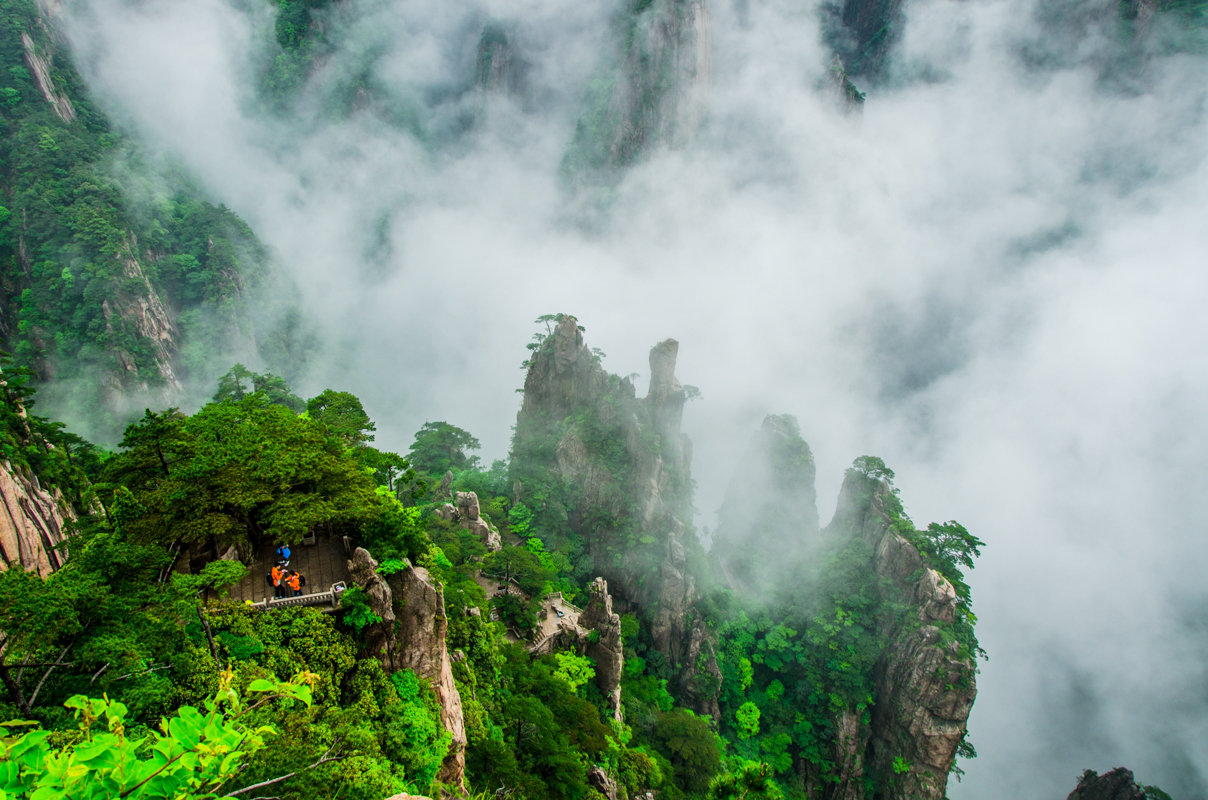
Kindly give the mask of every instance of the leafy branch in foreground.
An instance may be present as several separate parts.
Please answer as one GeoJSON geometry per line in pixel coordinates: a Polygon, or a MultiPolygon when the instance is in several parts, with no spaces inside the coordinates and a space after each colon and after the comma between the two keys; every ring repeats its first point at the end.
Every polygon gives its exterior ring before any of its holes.
{"type": "MultiPolygon", "coordinates": [[[[44,800],[172,797],[184,800],[237,796],[247,789],[219,794],[219,789],[236,778],[251,756],[265,746],[265,738],[276,733],[270,726],[251,728],[239,723],[241,716],[278,698],[311,706],[311,675],[304,673],[285,683],[261,679],[250,682],[247,691],[259,698],[247,707],[233,686],[234,673],[229,670],[222,675],[219,689],[203,710],[183,705],[173,717],[161,721],[161,731],[139,739],[127,738],[125,704],[76,694],[64,704],[74,710],[83,737],[65,744],[49,730],[32,730],[13,740],[0,738],[0,800],[35,797],[44,800]]],[[[19,720],[0,723],[5,729],[16,729],[37,724],[19,720]]],[[[330,751],[311,767],[340,758],[330,751]]],[[[292,776],[259,783],[266,786],[292,776]]]]}

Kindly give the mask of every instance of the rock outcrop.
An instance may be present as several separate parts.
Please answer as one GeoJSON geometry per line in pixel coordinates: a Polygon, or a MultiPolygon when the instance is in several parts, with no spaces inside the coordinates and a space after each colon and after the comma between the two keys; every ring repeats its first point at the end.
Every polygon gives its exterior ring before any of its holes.
{"type": "Polygon", "coordinates": [[[1144,788],[1135,781],[1132,771],[1121,767],[1101,775],[1091,770],[1085,770],[1073,792],[1068,796],[1067,800],[1147,800],[1147,794],[1144,788]]]}
{"type": "Polygon", "coordinates": [[[851,74],[876,77],[883,71],[890,49],[899,37],[902,20],[902,0],[844,0],[839,16],[841,30],[835,32],[839,40],[837,48],[851,74]]]}
{"type": "Polygon", "coordinates": [[[68,96],[58,91],[51,76],[49,55],[38,54],[35,43],[28,33],[22,32],[22,41],[25,60],[35,84],[61,120],[69,124],[76,120],[76,112],[68,96]]]}
{"type": "Polygon", "coordinates": [[[887,799],[944,800],[950,770],[967,729],[967,721],[976,696],[976,667],[971,656],[961,656],[958,644],[940,628],[954,623],[958,596],[950,582],[926,565],[917,548],[895,531],[893,517],[887,506],[893,491],[888,483],[850,469],[842,487],[835,517],[826,532],[835,536],[860,536],[871,548],[875,573],[884,579],[881,583],[884,603],[908,609],[909,618],[899,620],[884,633],[887,643],[874,669],[875,701],[867,731],[862,770],[853,766],[853,773],[871,770],[878,775],[893,775],[893,781],[881,795],[887,799]],[[894,764],[909,766],[904,772],[894,764]]]}
{"type": "Polygon", "coordinates": [[[452,743],[437,778],[447,784],[462,786],[464,781],[466,735],[461,698],[453,678],[451,661],[446,644],[447,621],[442,586],[430,578],[426,570],[409,565],[385,579],[377,573],[378,564],[366,549],[357,548],[348,564],[353,582],[367,593],[371,610],[380,617],[381,621],[365,628],[366,651],[379,659],[388,673],[408,669],[428,680],[440,704],[442,725],[452,734],[452,743]]]}
{"type": "Polygon", "coordinates": [[[618,796],[618,789],[616,781],[603,768],[594,765],[588,768],[587,778],[590,785],[594,788],[608,800],[617,800],[618,796]]]}
{"type": "Polygon", "coordinates": [[[838,108],[846,114],[858,117],[862,115],[866,97],[851,79],[840,55],[836,54],[833,58],[828,69],[831,81],[833,97],[838,108]]]}
{"type": "Polygon", "coordinates": [[[483,92],[520,96],[525,92],[529,65],[518,51],[515,33],[496,21],[485,25],[479,41],[476,65],[475,88],[483,92]]]}
{"type": "MultiPolygon", "coordinates": [[[[136,254],[136,244],[128,239],[122,250],[116,255],[126,281],[121,288],[101,303],[107,333],[113,334],[116,328],[126,338],[145,340],[154,352],[158,382],[165,400],[172,398],[183,389],[175,371],[174,361],[181,339],[175,317],[146,276],[136,254]]],[[[147,377],[140,374],[133,357],[122,348],[114,348],[115,359],[127,375],[118,379],[121,384],[138,386],[143,392],[149,388],[147,377]]]]}
{"type": "MultiPolygon", "coordinates": [[[[674,372],[679,343],[670,338],[650,350],[651,380],[647,397],[638,400],[631,380],[606,373],[597,354],[587,347],[575,317],[562,316],[548,338],[544,339],[530,361],[513,450],[516,502],[532,503],[534,511],[555,522],[591,560],[581,568],[604,577],[614,596],[626,608],[636,608],[650,626],[656,647],[677,669],[687,648],[692,622],[688,613],[697,593],[697,575],[705,559],[698,539],[684,524],[692,519],[691,442],[679,429],[686,395],[674,372]]],[[[550,540],[545,546],[556,548],[566,542],[550,540]]]]}
{"type": "Polygon", "coordinates": [[[75,512],[56,487],[51,492],[43,488],[31,470],[4,461],[0,463],[0,499],[4,503],[0,509],[0,570],[20,568],[45,577],[60,567],[65,557],[59,548],[67,537],[66,522],[76,518],[75,512]]]}
{"type": "Polygon", "coordinates": [[[433,511],[439,518],[458,523],[482,540],[490,552],[499,551],[502,547],[501,537],[497,529],[481,517],[479,501],[475,492],[457,492],[455,496],[456,506],[447,502],[433,511]]]}
{"type": "MultiPolygon", "coordinates": [[[[881,643],[880,653],[865,670],[873,690],[872,708],[856,703],[830,711],[827,775],[820,772],[816,763],[800,758],[795,766],[802,791],[834,800],[863,800],[870,779],[880,800],[942,800],[976,694],[976,668],[971,654],[954,639],[959,599],[955,587],[929,564],[908,537],[913,535],[892,487],[873,466],[848,470],[831,523],[820,529],[816,508],[815,461],[794,417],[769,415],[738,462],[720,514],[711,557],[716,576],[743,597],[783,597],[788,604],[811,603],[809,590],[797,595],[798,587],[812,585],[814,571],[824,569],[832,553],[860,559],[857,569],[877,575],[872,605],[882,610],[867,618],[867,632],[881,643]]],[[[707,631],[701,633],[701,649],[711,644],[707,631]]],[[[701,676],[702,688],[719,685],[701,676]]],[[[708,696],[694,699],[699,710],[708,696]]]]}
{"type": "Polygon", "coordinates": [[[479,501],[475,492],[457,492],[454,497],[456,504],[446,503],[434,509],[433,513],[440,518],[452,522],[459,522],[462,528],[469,530],[482,540],[490,552],[499,551],[502,547],[501,537],[497,529],[481,517],[479,501]]]}
{"type": "Polygon", "coordinates": [[[443,477],[435,492],[435,500],[441,500],[451,498],[451,487],[453,476],[451,471],[447,471],[443,477]]]}
{"type": "Polygon", "coordinates": [[[604,58],[600,78],[591,84],[585,110],[563,164],[569,168],[614,171],[636,162],[657,145],[680,149],[691,143],[704,119],[706,92],[712,80],[712,55],[709,16],[706,0],[656,0],[634,4],[629,12],[621,17],[613,34],[613,51],[604,58]]]}
{"type": "Polygon", "coordinates": [[[798,421],[792,415],[768,415],[735,465],[735,475],[727,489],[721,509],[710,555],[718,579],[735,591],[751,591],[780,578],[784,569],[819,542],[819,522],[816,507],[816,467],[810,447],[801,436],[798,421]]]}
{"type": "Polygon", "coordinates": [[[594,661],[597,686],[608,701],[615,718],[620,721],[622,717],[620,684],[624,668],[624,660],[620,616],[612,611],[612,600],[607,583],[603,578],[596,578],[589,588],[590,599],[579,619],[579,625],[589,631],[595,631],[596,637],[587,636],[583,644],[584,653],[594,661]]]}

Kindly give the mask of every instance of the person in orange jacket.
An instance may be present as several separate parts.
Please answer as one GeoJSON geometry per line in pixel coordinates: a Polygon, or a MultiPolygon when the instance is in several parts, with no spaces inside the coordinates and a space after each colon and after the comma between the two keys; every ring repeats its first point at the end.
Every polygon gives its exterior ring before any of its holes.
{"type": "Polygon", "coordinates": [[[299,573],[291,570],[286,576],[285,581],[289,591],[288,596],[294,597],[302,595],[301,588],[303,581],[299,573]]]}
{"type": "Polygon", "coordinates": [[[273,567],[270,574],[272,583],[275,589],[274,596],[276,598],[286,597],[288,589],[285,580],[286,571],[280,562],[273,567]]]}

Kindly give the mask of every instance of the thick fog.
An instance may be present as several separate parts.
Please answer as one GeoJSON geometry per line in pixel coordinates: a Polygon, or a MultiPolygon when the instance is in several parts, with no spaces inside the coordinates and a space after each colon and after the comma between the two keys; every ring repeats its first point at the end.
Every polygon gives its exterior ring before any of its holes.
{"type": "Polygon", "coordinates": [[[1082,770],[1127,766],[1180,799],[1208,797],[1208,538],[1201,508],[1208,463],[1208,312],[1207,61],[1195,56],[1120,59],[1114,5],[1100,1],[912,0],[887,81],[869,88],[862,122],[841,115],[820,86],[828,59],[816,7],[798,0],[717,0],[710,6],[714,79],[706,124],[691,149],[653,154],[612,193],[605,223],[577,226],[557,177],[615,0],[346,0],[327,21],[338,50],[316,72],[296,112],[277,117],[262,110],[255,92],[273,19],[264,0],[84,0],[73,9],[71,33],[86,76],[104,107],[166,156],[178,159],[253,227],[297,285],[322,342],[298,391],[344,388],[359,395],[378,424],[378,445],[403,452],[424,420],[449,420],[481,438],[485,462],[506,454],[529,340],[538,314],[573,312],[612,372],[648,377],[647,350],[667,336],[681,341],[678,376],[704,394],[686,407],[684,427],[695,443],[698,527],[713,526],[734,457],[768,412],[796,414],[817,458],[820,517],[829,520],[845,466],[862,453],[883,456],[916,523],[956,518],[988,543],[971,583],[986,650],[969,736],[980,752],[953,798],[1065,798],[1082,770]],[[531,65],[526,102],[473,92],[476,44],[488,18],[511,24],[531,65]],[[324,97],[358,74],[376,89],[351,117],[325,113],[324,97]]]}

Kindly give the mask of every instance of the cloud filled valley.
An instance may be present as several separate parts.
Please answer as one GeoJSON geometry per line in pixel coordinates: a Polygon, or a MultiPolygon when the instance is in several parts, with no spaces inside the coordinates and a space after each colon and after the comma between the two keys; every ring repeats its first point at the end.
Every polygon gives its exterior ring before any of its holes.
{"type": "MultiPolygon", "coordinates": [[[[1208,62],[1200,50],[1171,47],[1138,54],[1120,39],[1117,7],[1102,0],[906,0],[901,35],[882,75],[856,84],[868,95],[859,114],[845,113],[830,86],[828,28],[834,9],[784,0],[718,0],[707,8],[712,61],[701,126],[688,145],[653,148],[608,186],[569,189],[564,159],[599,69],[615,7],[609,0],[344,0],[321,12],[327,45],[286,109],[267,108],[262,87],[276,11],[261,0],[82,0],[67,4],[67,30],[80,71],[99,107],[145,144],[151,158],[178,165],[251,226],[291,285],[314,344],[292,383],[303,398],[331,387],[356,393],[377,425],[377,446],[403,453],[424,421],[447,420],[481,438],[484,463],[507,455],[536,316],[573,313],[609,372],[637,377],[638,397],[647,389],[650,347],[671,336],[681,343],[676,375],[702,392],[684,411],[683,430],[692,439],[697,529],[712,529],[739,454],[767,414],[795,414],[817,461],[819,515],[825,525],[852,459],[877,454],[891,467],[914,522],[958,520],[987,544],[970,579],[986,660],[968,730],[979,755],[947,790],[953,798],[1065,797],[1083,770],[1126,766],[1180,800],[1208,797],[1208,554],[1198,502],[1208,471],[1208,317],[1202,310],[1208,291],[1208,62]],[[480,38],[491,21],[508,31],[525,62],[523,91],[490,93],[474,87],[480,38]]],[[[195,408],[211,389],[191,386],[195,408]]]]}

